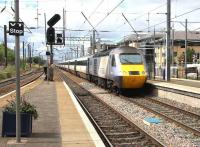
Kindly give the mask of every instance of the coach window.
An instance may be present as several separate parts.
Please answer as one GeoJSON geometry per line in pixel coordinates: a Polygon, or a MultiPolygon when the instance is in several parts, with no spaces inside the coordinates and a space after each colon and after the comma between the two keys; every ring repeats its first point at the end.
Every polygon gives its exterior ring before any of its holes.
{"type": "Polygon", "coordinates": [[[112,59],[111,65],[114,67],[116,66],[115,56],[113,54],[112,59]]]}

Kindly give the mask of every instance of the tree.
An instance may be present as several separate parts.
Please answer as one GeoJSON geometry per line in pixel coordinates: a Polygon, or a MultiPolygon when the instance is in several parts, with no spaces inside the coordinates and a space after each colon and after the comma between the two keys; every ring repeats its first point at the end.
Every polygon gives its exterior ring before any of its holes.
{"type": "MultiPolygon", "coordinates": [[[[195,53],[194,49],[192,49],[188,48],[186,54],[187,52],[187,63],[192,63],[193,61],[193,54],[195,54],[195,53]]],[[[181,63],[185,63],[185,52],[181,52],[183,53],[178,57],[179,65],[181,63]]]]}
{"type": "MultiPolygon", "coordinates": [[[[14,51],[9,48],[7,50],[7,57],[8,57],[7,61],[10,63],[14,63],[15,62],[14,51]]],[[[3,44],[0,44],[0,63],[2,66],[5,62],[5,49],[3,44]]]]}
{"type": "Polygon", "coordinates": [[[193,54],[195,54],[195,53],[194,49],[192,49],[188,48],[187,53],[187,61],[188,63],[192,63],[193,61],[193,54]]]}
{"type": "Polygon", "coordinates": [[[43,65],[44,63],[44,62],[41,57],[37,56],[35,57],[33,57],[33,61],[36,65],[37,64],[43,65]]]}

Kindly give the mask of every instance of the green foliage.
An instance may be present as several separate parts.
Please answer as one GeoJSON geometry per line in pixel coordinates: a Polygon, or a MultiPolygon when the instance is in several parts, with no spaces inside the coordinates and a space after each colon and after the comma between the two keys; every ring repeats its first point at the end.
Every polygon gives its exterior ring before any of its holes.
{"type": "Polygon", "coordinates": [[[0,73],[0,80],[2,80],[7,78],[5,73],[1,72],[0,73]]]}
{"type": "Polygon", "coordinates": [[[7,67],[2,70],[0,70],[0,80],[7,79],[5,78],[10,78],[15,75],[15,67],[10,65],[7,66],[7,67]]]}
{"type": "MultiPolygon", "coordinates": [[[[195,53],[194,49],[192,49],[188,48],[186,54],[187,52],[187,61],[188,63],[192,63],[193,62],[193,58],[192,57],[194,53],[195,55],[195,53]]],[[[185,62],[185,53],[183,52],[178,58],[179,63],[183,62],[184,64],[185,62]]]]}
{"type": "MultiPolygon", "coordinates": [[[[14,51],[8,48],[7,51],[7,55],[8,59],[7,59],[9,63],[14,63],[15,59],[14,55],[14,51]]],[[[0,62],[1,64],[5,62],[5,49],[3,44],[0,44],[0,62]]]]}
{"type": "Polygon", "coordinates": [[[195,53],[194,49],[192,49],[188,48],[187,53],[187,62],[192,63],[193,61],[192,56],[194,55],[192,54],[196,54],[195,53]]]}
{"type": "MultiPolygon", "coordinates": [[[[36,119],[38,118],[38,113],[36,109],[36,106],[32,105],[28,102],[24,100],[22,100],[20,104],[19,110],[21,111],[19,112],[32,114],[33,118],[36,119]]],[[[8,105],[7,104],[4,108],[4,111],[9,112],[15,113],[16,111],[16,102],[13,100],[9,101],[7,102],[9,102],[8,105]]]]}

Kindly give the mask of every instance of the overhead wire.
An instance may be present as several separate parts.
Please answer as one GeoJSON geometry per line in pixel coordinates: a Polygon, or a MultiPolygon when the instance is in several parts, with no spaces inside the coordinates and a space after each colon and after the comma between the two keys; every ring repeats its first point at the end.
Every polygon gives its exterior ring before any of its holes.
{"type": "MultiPolygon", "coordinates": [[[[81,28],[83,24],[85,24],[86,21],[90,21],[88,19],[94,14],[104,1],[105,0],[101,0],[99,4],[97,6],[92,12],[89,16],[89,17],[85,19],[83,23],[80,25],[79,30],[81,28]]],[[[83,12],[81,12],[82,14],[83,16],[83,12]]],[[[93,25],[92,26],[94,29],[93,25]]],[[[85,15],[84,16],[85,18],[85,15]]]]}
{"type": "Polygon", "coordinates": [[[124,0],[120,1],[110,12],[108,12],[106,16],[96,24],[95,28],[105,20],[112,12],[124,2],[124,0]]]}
{"type": "MultiPolygon", "coordinates": [[[[106,16],[95,25],[97,26],[94,26],[95,30],[98,30],[96,29],[98,25],[104,21],[114,10],[122,4],[125,0],[121,0],[110,12],[108,12],[106,16]]],[[[88,36],[88,33],[85,35],[83,36],[88,36]]]]}
{"type": "MultiPolygon", "coordinates": [[[[97,6],[92,12],[89,16],[88,19],[94,14],[104,1],[105,0],[101,0],[99,4],[97,6]]],[[[86,21],[85,19],[84,24],[86,21]]]]}
{"type": "MultiPolygon", "coordinates": [[[[197,8],[193,9],[184,13],[178,15],[170,19],[172,20],[180,17],[186,15],[195,11],[200,10],[200,8],[197,8]]],[[[147,30],[149,28],[151,28],[157,26],[166,22],[166,20],[164,20],[159,23],[155,24],[151,26],[140,30],[140,31],[147,30]]]]}
{"type": "MultiPolygon", "coordinates": [[[[25,23],[24,24],[25,28],[30,32],[28,33],[32,33],[32,32],[25,23]]],[[[5,11],[6,12],[12,16],[15,17],[13,13],[9,12],[9,11],[4,9],[5,11]]],[[[15,14],[15,11],[12,6],[11,4],[11,9],[15,14]]],[[[19,20],[23,22],[24,22],[20,17],[19,16],[19,20]]]]}
{"type": "MultiPolygon", "coordinates": [[[[141,14],[141,15],[138,16],[131,20],[129,21],[135,21],[140,18],[151,12],[152,12],[166,5],[168,3],[163,3],[165,4],[162,4],[155,8],[151,10],[141,14]]],[[[119,29],[120,28],[128,22],[125,22],[118,27],[116,28],[119,29]]]]}

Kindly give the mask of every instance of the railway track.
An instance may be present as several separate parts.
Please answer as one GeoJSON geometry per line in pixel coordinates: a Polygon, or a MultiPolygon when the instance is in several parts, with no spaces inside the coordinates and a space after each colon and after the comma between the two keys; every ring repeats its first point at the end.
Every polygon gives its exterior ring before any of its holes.
{"type": "Polygon", "coordinates": [[[200,116],[194,113],[190,112],[187,111],[170,105],[152,98],[147,97],[145,98],[141,98],[137,99],[129,98],[128,100],[141,107],[147,110],[164,118],[165,119],[170,121],[176,124],[198,136],[200,136],[200,116]]]}
{"type": "MultiPolygon", "coordinates": [[[[15,85],[16,78],[10,78],[12,79],[5,80],[1,82],[0,83],[0,96],[1,96],[14,90],[15,90],[15,87],[16,83],[15,85]]],[[[41,71],[34,71],[29,73],[28,73],[20,76],[20,85],[23,86],[30,83],[31,82],[35,80],[43,74],[43,72],[41,71]]]]}
{"type": "Polygon", "coordinates": [[[164,146],[158,141],[135,125],[131,122],[127,120],[124,116],[119,113],[102,101],[87,91],[67,77],[59,70],[58,73],[62,78],[69,86],[70,87],[77,98],[82,107],[97,130],[97,131],[100,135],[106,146],[115,146],[120,147],[124,146],[129,147],[135,146],[150,147],[164,146]]]}

